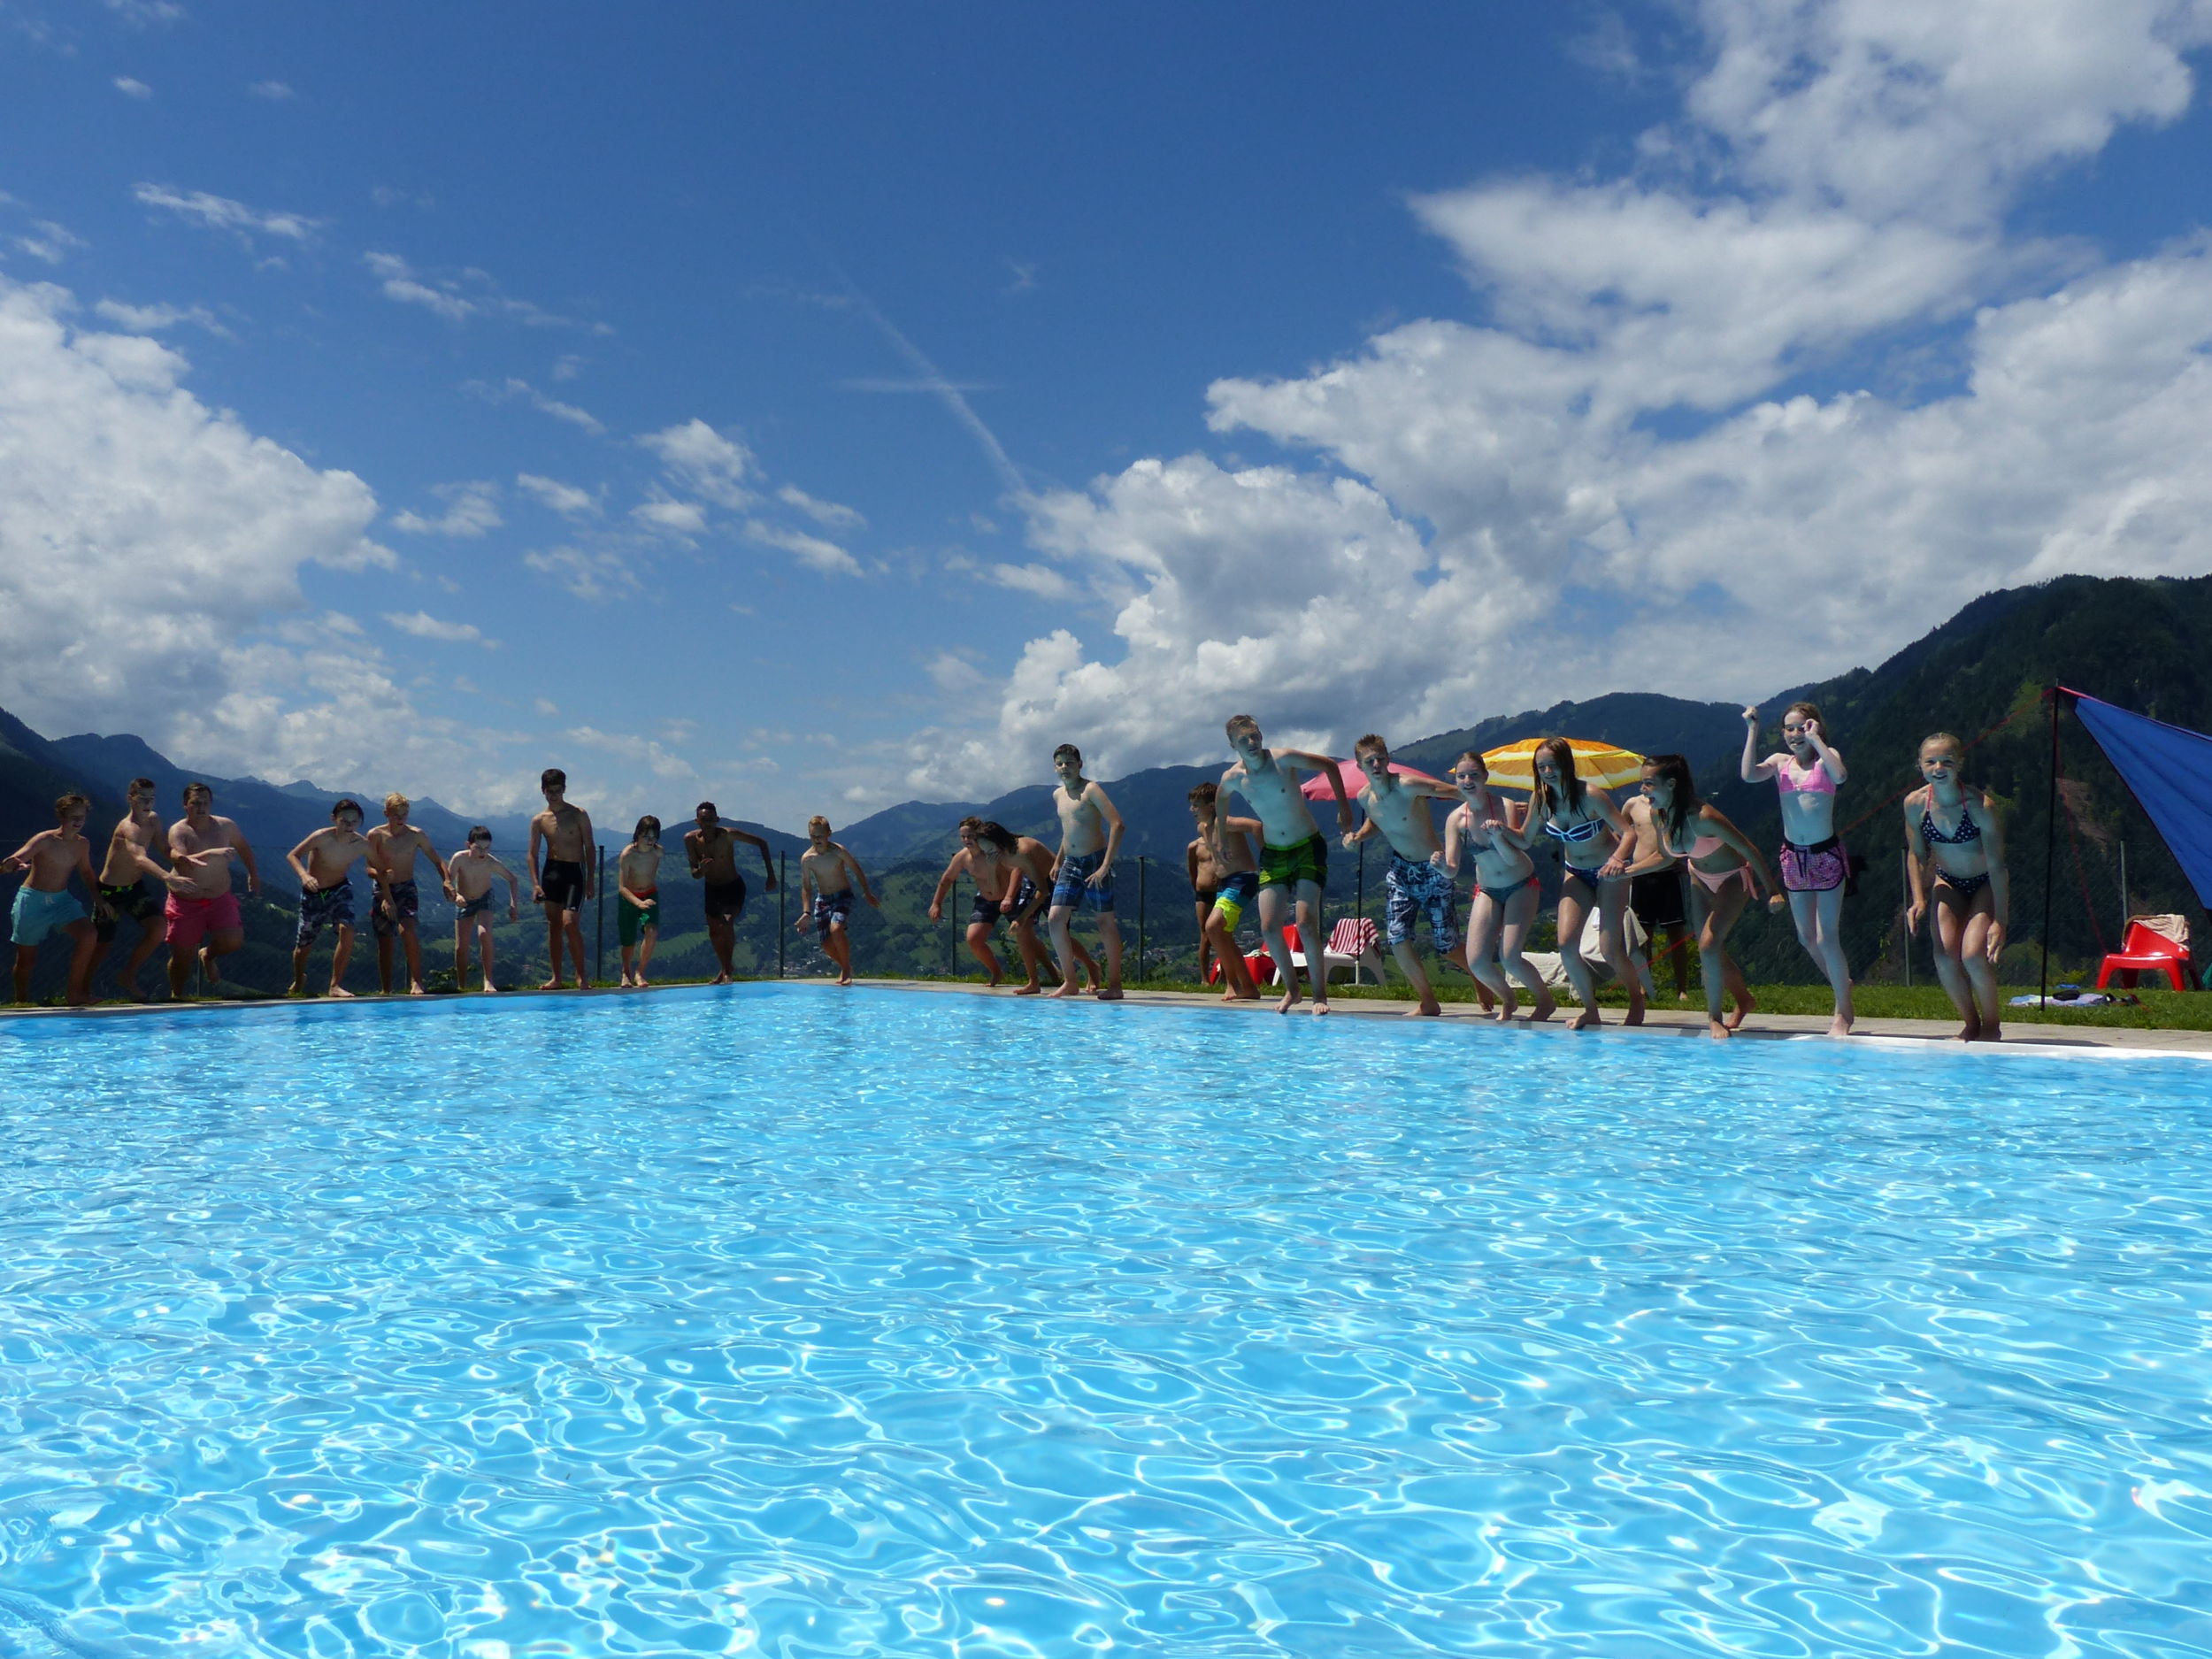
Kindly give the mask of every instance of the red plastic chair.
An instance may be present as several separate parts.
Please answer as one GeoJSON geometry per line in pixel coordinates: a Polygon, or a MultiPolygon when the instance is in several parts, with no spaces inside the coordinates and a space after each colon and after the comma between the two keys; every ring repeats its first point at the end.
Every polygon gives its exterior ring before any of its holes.
{"type": "Polygon", "coordinates": [[[2097,988],[2103,989],[2116,973],[2124,987],[2133,988],[2139,974],[2147,972],[2164,976],[2175,991],[2187,989],[2187,946],[2138,921],[2130,922],[2121,951],[2104,956],[2096,981],[2097,988]]]}

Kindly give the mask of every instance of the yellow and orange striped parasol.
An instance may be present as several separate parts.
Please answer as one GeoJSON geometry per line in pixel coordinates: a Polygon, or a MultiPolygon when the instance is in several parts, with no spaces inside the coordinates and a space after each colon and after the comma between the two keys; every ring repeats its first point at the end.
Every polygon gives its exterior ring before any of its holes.
{"type": "MultiPolygon", "coordinates": [[[[1601,741],[1570,739],[1578,775],[1585,784],[1614,789],[1639,783],[1644,757],[1637,753],[1601,741]]],[[[1491,785],[1526,791],[1533,789],[1533,756],[1541,740],[1529,739],[1485,752],[1484,757],[1491,785]]]]}

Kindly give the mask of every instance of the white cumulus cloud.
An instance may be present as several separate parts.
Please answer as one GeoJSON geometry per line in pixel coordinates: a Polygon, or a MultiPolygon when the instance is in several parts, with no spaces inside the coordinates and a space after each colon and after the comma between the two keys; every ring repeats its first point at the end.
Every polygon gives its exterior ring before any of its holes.
{"type": "Polygon", "coordinates": [[[396,630],[412,637],[442,643],[480,643],[488,648],[496,647],[497,641],[487,638],[475,625],[434,618],[419,610],[411,613],[386,612],[382,619],[396,630]]]}
{"type": "Polygon", "coordinates": [[[1762,694],[1884,656],[1982,591],[2068,572],[2195,574],[2212,568],[2212,486],[2200,437],[2212,421],[2212,250],[2200,234],[2121,263],[2006,233],[2006,210],[2050,169],[2097,154],[2123,124],[2172,121],[2193,94],[2186,52],[2212,41],[2212,5],[2185,0],[1961,0],[1936,8],[1866,0],[1704,0],[1687,8],[1702,42],[1676,119],[1644,135],[1637,173],[1609,182],[1512,178],[1425,196],[1411,204],[1486,303],[1485,322],[1410,321],[1302,375],[1219,380],[1207,393],[1213,431],[1267,440],[1299,459],[1264,467],[1164,457],[1025,503],[1037,562],[981,573],[1045,595],[1056,577],[1111,619],[1096,640],[1064,628],[1027,644],[987,727],[921,733],[903,788],[961,794],[1010,781],[1050,741],[1076,740],[1105,772],[1221,753],[1220,719],[1248,707],[1276,737],[1340,746],[1363,729],[1410,736],[1564,698],[1637,687],[1724,697],[1762,694]]]}
{"type": "Polygon", "coordinates": [[[795,554],[806,566],[827,574],[860,575],[862,567],[849,551],[833,542],[805,532],[751,518],[743,527],[749,540],[795,554]]]}
{"type": "Polygon", "coordinates": [[[600,512],[598,498],[590,492],[549,477],[525,472],[517,474],[517,487],[549,509],[568,517],[593,517],[600,512]]]}

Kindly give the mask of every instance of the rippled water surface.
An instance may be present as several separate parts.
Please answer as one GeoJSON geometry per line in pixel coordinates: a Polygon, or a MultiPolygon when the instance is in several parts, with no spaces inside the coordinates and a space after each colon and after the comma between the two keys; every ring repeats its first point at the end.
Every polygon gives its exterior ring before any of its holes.
{"type": "Polygon", "coordinates": [[[2212,1653],[2212,1065],[1781,1043],[1728,1045],[764,987],[652,995],[12,1022],[0,1039],[0,1655],[651,1654],[1156,1655],[2193,1655],[2212,1653]]]}

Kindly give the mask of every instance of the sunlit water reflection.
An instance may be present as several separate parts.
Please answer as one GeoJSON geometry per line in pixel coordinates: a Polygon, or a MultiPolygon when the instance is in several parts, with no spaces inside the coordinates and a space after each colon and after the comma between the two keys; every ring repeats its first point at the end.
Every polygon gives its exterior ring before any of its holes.
{"type": "Polygon", "coordinates": [[[0,1655],[775,1654],[1271,1655],[2170,1655],[2212,1653],[2211,1067],[1777,1043],[1705,1044],[762,987],[612,998],[12,1022],[0,1046],[0,1655]]]}

